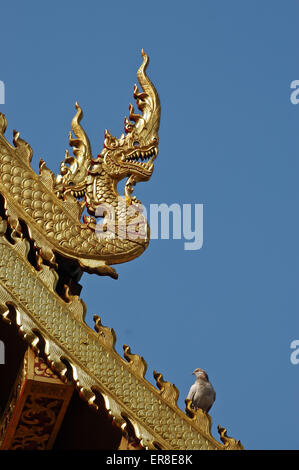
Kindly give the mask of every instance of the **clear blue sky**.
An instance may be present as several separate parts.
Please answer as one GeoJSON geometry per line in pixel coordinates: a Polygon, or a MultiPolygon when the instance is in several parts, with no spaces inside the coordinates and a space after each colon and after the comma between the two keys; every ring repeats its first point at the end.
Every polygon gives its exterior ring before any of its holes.
{"type": "Polygon", "coordinates": [[[147,379],[151,381],[154,368],[180,389],[180,407],[193,381],[192,371],[197,367],[206,369],[217,392],[216,402],[211,411],[214,434],[218,423],[227,427],[229,434],[241,440],[247,449],[299,449],[299,367],[290,363],[290,342],[299,338],[298,285],[298,201],[299,107],[290,103],[290,82],[299,78],[298,20],[299,10],[298,1],[224,0],[127,2],[68,1],[38,2],[1,2],[1,54],[0,79],[6,84],[6,103],[0,107],[8,119],[8,137],[15,127],[34,149],[34,169],[41,156],[56,173],[64,156],[76,99],[86,112],[83,124],[92,142],[94,156],[101,151],[106,126],[114,135],[120,135],[135,81],[142,46],[152,59],[148,72],[160,94],[162,107],[159,155],[151,182],[137,185],[135,194],[144,203],[204,203],[204,245],[200,251],[184,251],[183,240],[155,240],[138,260],[118,267],[119,281],[84,274],[82,295],[88,307],[87,321],[91,326],[93,313],[99,314],[104,324],[114,328],[117,334],[117,350],[122,353],[122,344],[129,344],[133,352],[142,355],[148,363],[147,379]]]}

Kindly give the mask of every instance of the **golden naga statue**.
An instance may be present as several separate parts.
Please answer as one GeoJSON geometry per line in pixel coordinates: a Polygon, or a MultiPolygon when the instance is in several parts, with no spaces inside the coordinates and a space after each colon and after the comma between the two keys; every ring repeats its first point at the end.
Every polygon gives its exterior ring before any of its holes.
{"type": "Polygon", "coordinates": [[[44,161],[40,160],[40,175],[36,174],[30,166],[33,152],[29,144],[19,137],[19,133],[14,130],[13,147],[5,138],[6,120],[4,115],[0,113],[0,169],[1,175],[0,192],[5,195],[5,206],[6,214],[14,231],[21,234],[21,226],[22,220],[27,225],[30,237],[34,242],[42,259],[55,264],[55,253],[77,261],[83,271],[105,275],[117,278],[117,273],[110,265],[129,261],[141,255],[149,244],[149,232],[146,219],[140,210],[140,204],[136,197],[132,197],[133,186],[140,181],[148,181],[153,173],[154,163],[158,153],[158,134],[160,118],[160,101],[156,90],[146,74],[146,70],[149,60],[147,54],[142,50],[143,61],[137,73],[138,80],[142,89],[141,93],[134,85],[134,97],[142,114],[135,114],[133,106],[129,106],[129,119],[125,118],[125,133],[118,139],[114,137],[106,130],[103,150],[97,158],[93,160],[89,140],[80,123],[83,115],[81,108],[76,102],[77,112],[71,124],[75,139],[70,132],[69,143],[73,149],[74,157],[66,153],[65,160],[61,164],[60,174],[56,176],[46,166],[44,161]],[[109,204],[114,210],[114,232],[104,216],[103,232],[99,238],[96,225],[97,207],[109,204]],[[130,223],[133,219],[134,208],[138,214],[138,235],[130,234],[130,223]],[[128,178],[125,187],[125,195],[120,197],[116,186],[124,178],[128,178]],[[81,218],[85,205],[90,216],[81,218]],[[128,208],[133,209],[127,217],[128,208]]]}

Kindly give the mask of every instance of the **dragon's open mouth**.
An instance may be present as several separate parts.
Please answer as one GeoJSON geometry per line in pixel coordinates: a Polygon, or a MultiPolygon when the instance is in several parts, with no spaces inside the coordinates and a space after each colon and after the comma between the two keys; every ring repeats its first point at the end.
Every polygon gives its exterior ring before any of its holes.
{"type": "Polygon", "coordinates": [[[136,164],[145,169],[149,171],[151,171],[153,167],[153,162],[155,159],[158,153],[158,149],[157,147],[153,147],[150,149],[145,151],[141,150],[135,150],[130,154],[126,156],[122,156],[121,159],[123,162],[136,164]]]}
{"type": "Polygon", "coordinates": [[[64,189],[64,194],[65,194],[69,193],[79,201],[81,201],[84,197],[86,193],[86,185],[79,185],[75,186],[71,181],[64,189]]]}
{"type": "Polygon", "coordinates": [[[84,190],[78,191],[72,190],[71,193],[77,200],[82,200],[84,198],[86,191],[84,190]]]}

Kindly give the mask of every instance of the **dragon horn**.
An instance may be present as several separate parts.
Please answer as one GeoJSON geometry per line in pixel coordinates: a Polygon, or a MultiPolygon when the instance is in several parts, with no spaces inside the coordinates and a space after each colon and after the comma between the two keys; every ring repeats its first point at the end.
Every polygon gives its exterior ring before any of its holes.
{"type": "Polygon", "coordinates": [[[69,142],[70,146],[74,148],[74,155],[81,160],[80,162],[82,165],[83,161],[91,160],[91,152],[90,143],[88,138],[85,132],[80,123],[83,116],[83,112],[77,101],[75,105],[77,112],[72,120],[71,126],[74,133],[77,139],[73,139],[70,132],[69,142]]]}
{"type": "Polygon", "coordinates": [[[142,48],[141,53],[143,58],[143,62],[140,67],[137,73],[137,77],[144,93],[139,93],[137,86],[135,84],[134,91],[134,98],[136,99],[138,108],[142,111],[142,119],[135,124],[137,129],[140,125],[143,129],[144,124],[152,134],[157,134],[159,127],[161,110],[159,97],[157,92],[154,86],[146,74],[146,69],[149,62],[149,58],[142,48]]]}

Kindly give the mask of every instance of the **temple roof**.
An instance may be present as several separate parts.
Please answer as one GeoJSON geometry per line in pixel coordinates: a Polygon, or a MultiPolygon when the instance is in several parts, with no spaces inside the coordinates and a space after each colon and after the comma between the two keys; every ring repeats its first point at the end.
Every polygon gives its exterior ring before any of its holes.
{"type": "Polygon", "coordinates": [[[129,423],[142,447],[148,449],[242,449],[240,442],[226,436],[225,429],[219,428],[222,444],[211,435],[211,417],[200,410],[195,412],[187,402],[187,414],[177,407],[178,391],[175,386],[164,380],[161,374],[155,373],[158,389],[145,379],[146,364],[143,358],[136,354],[131,353],[129,346],[124,345],[124,359],[114,349],[116,338],[114,330],[102,325],[99,317],[95,316],[95,332],[84,323],[85,305],[78,296],[69,295],[67,302],[55,291],[58,275],[56,270],[41,262],[37,270],[28,260],[33,259],[31,243],[23,235],[14,233],[7,220],[2,220],[0,240],[0,308],[2,318],[12,325],[16,325],[20,334],[35,351],[44,357],[50,367],[62,380],[71,381],[83,399],[92,407],[98,409],[97,398],[99,393],[103,398],[106,409],[120,429],[124,432],[129,423]]]}
{"type": "Polygon", "coordinates": [[[114,424],[127,436],[134,434],[134,441],[144,449],[242,449],[241,443],[227,436],[224,428],[218,427],[222,444],[211,435],[211,417],[200,409],[196,411],[191,407],[191,401],[186,400],[186,413],[177,406],[179,392],[176,386],[165,380],[160,372],[154,372],[157,388],[145,378],[147,366],[145,360],[137,354],[132,353],[128,345],[124,345],[124,358],[115,351],[116,334],[112,328],[102,325],[100,317],[94,316],[94,330],[84,322],[86,310],[83,300],[79,297],[81,288],[78,281],[84,271],[117,278],[117,274],[112,265],[129,261],[141,255],[149,244],[149,229],[145,215],[140,210],[141,203],[131,194],[137,182],[150,180],[158,152],[158,134],[161,108],[158,93],[145,72],[149,62],[147,54],[142,49],[142,62],[136,75],[142,90],[135,85],[133,94],[141,114],[136,114],[131,104],[129,118],[125,120],[125,133],[118,139],[106,131],[103,151],[95,160],[92,156],[89,139],[81,125],[82,110],[76,102],[76,110],[69,139],[74,155],[67,153],[56,177],[41,159],[39,176],[30,165],[33,153],[31,148],[15,130],[12,146],[5,137],[6,117],[0,114],[0,314],[5,321],[16,327],[20,335],[61,381],[73,386],[90,407],[102,412],[104,408],[114,424]],[[98,237],[96,217],[82,215],[85,205],[89,214],[95,214],[102,203],[106,204],[102,237],[98,237]],[[116,184],[127,177],[124,197],[118,194],[116,184]],[[138,225],[132,225],[132,209],[139,212],[138,225]],[[115,211],[113,219],[107,218],[107,204],[115,211]],[[117,233],[111,228],[110,220],[117,221],[117,233]]]}

